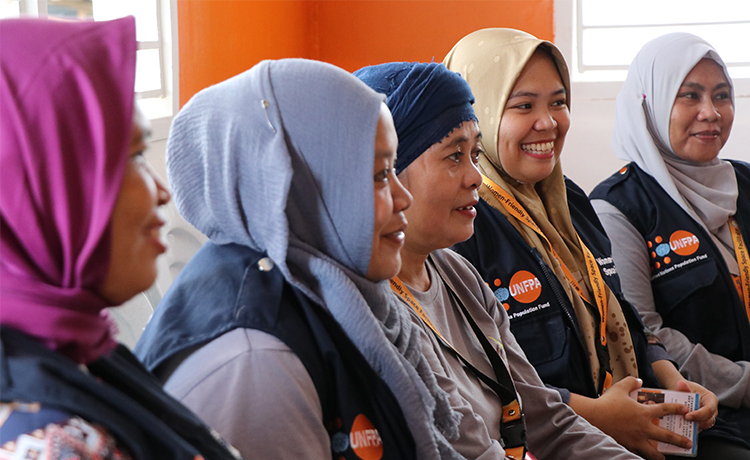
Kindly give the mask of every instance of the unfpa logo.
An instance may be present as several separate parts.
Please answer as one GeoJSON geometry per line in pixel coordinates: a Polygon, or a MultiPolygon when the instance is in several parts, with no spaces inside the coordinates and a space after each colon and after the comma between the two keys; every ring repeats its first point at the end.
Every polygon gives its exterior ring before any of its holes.
{"type": "MultiPolygon", "coordinates": [[[[349,434],[339,431],[334,434],[331,438],[331,447],[335,455],[343,455],[347,449],[351,448],[359,459],[366,460],[381,460],[383,453],[383,447],[382,440],[377,430],[364,414],[360,414],[355,417],[351,430],[349,434]]],[[[341,420],[337,418],[335,422],[336,429],[341,429],[341,420]]]]}
{"type": "Polygon", "coordinates": [[[662,264],[669,265],[672,261],[670,254],[673,252],[680,256],[689,256],[695,253],[698,249],[700,245],[699,239],[693,234],[687,231],[679,230],[671,234],[668,242],[664,242],[661,236],[656,236],[653,241],[648,241],[648,246],[651,250],[651,257],[653,260],[653,267],[657,269],[661,268],[662,264]]]}
{"type": "Polygon", "coordinates": [[[506,302],[511,296],[517,301],[525,304],[533,302],[537,300],[541,293],[542,287],[540,282],[536,276],[530,272],[525,270],[520,270],[514,274],[511,278],[508,288],[502,287],[501,279],[495,279],[494,283],[496,288],[494,292],[499,301],[502,302],[507,311],[510,307],[506,302]]]}

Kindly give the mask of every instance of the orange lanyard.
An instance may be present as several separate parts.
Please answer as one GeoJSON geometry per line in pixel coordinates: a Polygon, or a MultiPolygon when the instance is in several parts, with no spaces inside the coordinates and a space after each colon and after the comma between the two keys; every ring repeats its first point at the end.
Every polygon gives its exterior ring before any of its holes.
{"type": "Polygon", "coordinates": [[[431,321],[417,300],[413,296],[407,287],[400,280],[397,276],[389,280],[391,289],[413,309],[422,320],[439,339],[442,344],[458,355],[461,355],[452,345],[448,340],[444,338],[431,321]]]}
{"type": "MultiPolygon", "coordinates": [[[[480,376],[480,371],[470,364],[437,329],[429,318],[424,310],[416,299],[397,276],[390,280],[391,289],[413,309],[421,319],[438,338],[442,344],[451,350],[462,362],[470,367],[477,377],[495,391],[503,404],[503,396],[491,383],[480,376]]],[[[510,427],[510,425],[519,424],[525,428],[525,423],[522,419],[522,414],[517,397],[514,393],[514,399],[507,404],[503,405],[503,416],[501,420],[502,427],[510,427]]],[[[526,446],[524,442],[519,445],[505,447],[506,458],[517,460],[524,460],[526,452],[526,446]]],[[[509,380],[509,384],[515,393],[509,372],[506,365],[498,356],[495,362],[499,366],[503,366],[505,378],[509,380]]],[[[490,361],[497,374],[496,366],[493,362],[493,358],[488,355],[490,361]]],[[[467,317],[467,321],[474,322],[471,318],[467,317]]],[[[464,314],[468,316],[468,311],[464,310],[464,314]]],[[[500,376],[496,375],[496,379],[500,380],[500,376]]],[[[503,436],[503,428],[501,428],[501,436],[503,436]]],[[[485,338],[486,345],[490,347],[485,338]]],[[[491,350],[485,350],[488,354],[491,350]]]]}
{"type": "Polygon", "coordinates": [[[730,217],[728,222],[734,245],[735,254],[740,271],[740,280],[739,284],[735,283],[739,295],[745,307],[749,322],[750,320],[750,257],[738,224],[734,218],[730,217]]]}
{"type": "MultiPolygon", "coordinates": [[[[583,290],[574,278],[572,274],[542,231],[523,207],[515,198],[483,174],[483,184],[501,204],[505,210],[522,223],[539,235],[547,244],[552,255],[558,262],[566,278],[583,300],[590,303],[583,290]]],[[[600,341],[603,346],[607,345],[606,328],[608,301],[604,281],[595,258],[577,234],[580,246],[584,256],[587,272],[594,294],[600,317],[600,341]]]]}

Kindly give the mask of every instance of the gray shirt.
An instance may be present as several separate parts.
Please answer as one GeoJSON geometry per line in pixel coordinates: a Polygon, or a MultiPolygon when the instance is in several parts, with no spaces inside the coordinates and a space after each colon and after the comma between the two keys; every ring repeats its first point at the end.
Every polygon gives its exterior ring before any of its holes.
{"type": "Polygon", "coordinates": [[[235,329],[217,338],[190,354],[171,375],[165,385],[165,390],[190,408],[241,452],[245,459],[313,459],[328,460],[332,458],[329,436],[323,424],[322,407],[312,380],[301,361],[286,345],[277,338],[264,332],[250,329],[235,329]]]}
{"type": "MultiPolygon", "coordinates": [[[[491,343],[495,343],[509,369],[519,395],[526,420],[528,441],[531,452],[541,460],[582,458],[593,459],[639,459],[575,413],[562,401],[558,392],[544,386],[510,331],[507,314],[473,267],[464,258],[450,250],[440,250],[432,253],[431,257],[442,269],[456,294],[491,343]]],[[[470,459],[503,459],[505,454],[498,441],[500,419],[502,408],[498,396],[462,365],[458,358],[444,347],[416,313],[412,312],[412,318],[422,329],[422,348],[442,388],[449,394],[453,407],[463,415],[460,426],[460,439],[453,444],[460,453],[470,459]]],[[[422,293],[412,290],[413,294],[441,334],[465,357],[480,370],[490,376],[495,376],[491,365],[469,325],[465,321],[434,268],[427,264],[432,283],[429,290],[422,293]]]]}
{"type": "Polygon", "coordinates": [[[637,308],[644,323],[655,333],[679,367],[680,372],[689,380],[697,382],[716,394],[719,399],[720,404],[735,408],[742,407],[750,407],[750,363],[746,361],[732,361],[720,355],[711,353],[699,343],[692,343],[678,330],[663,326],[663,321],[656,309],[652,291],[648,250],[641,234],[616,207],[604,200],[592,200],[592,204],[598,215],[610,239],[612,246],[612,256],[622,283],[622,288],[626,298],[637,308]]]}

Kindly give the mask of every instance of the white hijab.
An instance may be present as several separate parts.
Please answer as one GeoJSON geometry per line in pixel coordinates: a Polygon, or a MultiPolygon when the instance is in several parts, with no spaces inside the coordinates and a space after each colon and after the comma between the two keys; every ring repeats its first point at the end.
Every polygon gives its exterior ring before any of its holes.
{"type": "Polygon", "coordinates": [[[722,60],[714,48],[702,39],[687,33],[671,33],[649,41],[638,53],[629,68],[627,77],[616,101],[615,125],[611,141],[611,145],[618,158],[636,163],[640,168],[653,177],[676,203],[711,234],[730,266],[730,271],[736,273],[736,264],[731,236],[727,223],[728,218],[735,214],[738,188],[734,170],[729,162],[717,158],[705,163],[683,160],[673,152],[669,139],[669,127],[671,111],[679,89],[686,76],[702,58],[714,59],[721,67],[730,86],[732,81],[722,60]]]}

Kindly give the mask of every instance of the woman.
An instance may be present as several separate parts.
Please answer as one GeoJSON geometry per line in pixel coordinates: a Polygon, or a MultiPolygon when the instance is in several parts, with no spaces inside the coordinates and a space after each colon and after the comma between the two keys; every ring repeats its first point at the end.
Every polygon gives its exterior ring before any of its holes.
{"type": "Polygon", "coordinates": [[[740,432],[734,439],[750,440],[750,329],[744,243],[748,238],[746,191],[750,189],[750,168],[744,163],[717,158],[729,135],[734,115],[733,87],[725,65],[715,50],[703,40],[690,34],[666,34],[646,44],[634,59],[617,100],[612,146],[618,157],[632,162],[598,186],[592,194],[593,203],[612,241],[613,257],[623,280],[624,293],[633,301],[646,325],[652,329],[675,359],[682,373],[716,393],[719,399],[719,418],[740,432]]]}
{"type": "Polygon", "coordinates": [[[619,292],[619,281],[610,257],[608,241],[585,195],[572,182],[564,180],[559,159],[570,123],[568,101],[570,89],[567,67],[557,47],[523,32],[510,29],[484,29],[465,36],[444,59],[449,68],[462,73],[476,95],[480,124],[486,136],[478,163],[483,176],[473,238],[454,248],[472,262],[507,310],[514,335],[544,382],[559,389],[562,399],[579,414],[632,451],[651,458],[663,458],[649,440],[665,442],[685,448],[693,446],[691,440],[654,425],[651,420],[666,414],[684,414],[687,409],[678,405],[643,407],[628,396],[641,385],[637,378],[650,387],[700,391],[703,408],[686,416],[690,420],[698,420],[705,429],[713,423],[716,407],[715,397],[697,384],[685,383],[660,346],[648,343],[637,314],[619,292]]]}
{"type": "Polygon", "coordinates": [[[195,458],[238,459],[191,412],[164,393],[159,384],[122,345],[116,344],[106,307],[119,305],[150,286],[156,279],[156,257],[167,249],[158,234],[164,222],[159,210],[171,196],[140,155],[145,148],[144,129],[134,122],[135,20],[131,17],[109,22],[86,23],[21,20],[0,20],[2,78],[0,82],[0,168],[4,177],[0,183],[0,330],[1,402],[0,445],[3,458],[95,458],[118,459],[195,458]]]}
{"type": "Polygon", "coordinates": [[[391,280],[394,290],[422,332],[423,350],[441,386],[451,397],[451,403],[462,416],[459,427],[460,435],[452,444],[468,459],[524,458],[525,439],[532,454],[544,459],[591,458],[637,458],[595,429],[562,403],[558,393],[545,387],[512,336],[505,311],[468,261],[446,248],[471,237],[481,177],[475,165],[481,150],[481,135],[471,105],[474,99],[468,85],[458,74],[449,71],[441,64],[391,63],[359,69],[355,74],[374,89],[386,93],[400,140],[396,165],[400,180],[414,197],[414,204],[405,212],[410,222],[401,254],[403,263],[397,278],[391,280]]]}
{"type": "Polygon", "coordinates": [[[421,355],[419,343],[406,313],[397,308],[385,280],[398,272],[405,220],[402,213],[412,201],[393,173],[397,140],[391,116],[381,97],[346,72],[328,64],[303,60],[264,61],[249,71],[198,93],[175,119],[169,141],[167,166],[177,205],[184,217],[210,239],[180,274],[158,308],[137,347],[139,356],[167,383],[165,388],[206,420],[250,458],[356,459],[361,458],[418,459],[457,458],[444,436],[454,435],[453,413],[421,355]]]}

